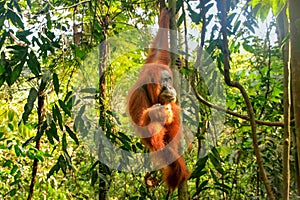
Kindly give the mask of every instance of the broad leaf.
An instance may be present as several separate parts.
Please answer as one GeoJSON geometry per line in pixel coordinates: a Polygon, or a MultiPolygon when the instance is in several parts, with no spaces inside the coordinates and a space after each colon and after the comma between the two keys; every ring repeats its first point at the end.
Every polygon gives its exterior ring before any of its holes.
{"type": "Polygon", "coordinates": [[[58,95],[59,91],[59,82],[58,77],[56,73],[54,73],[53,76],[53,81],[54,89],[57,95],[58,95]]]}
{"type": "Polygon", "coordinates": [[[220,162],[211,152],[209,155],[210,160],[216,169],[220,174],[225,175],[225,172],[221,166],[220,162]]]}
{"type": "Polygon", "coordinates": [[[55,104],[56,105],[52,106],[52,112],[53,118],[55,122],[58,122],[59,126],[62,131],[64,130],[63,127],[62,120],[62,116],[60,112],[59,107],[55,104]]]}
{"type": "Polygon", "coordinates": [[[10,18],[10,20],[17,28],[21,28],[24,29],[24,25],[21,19],[18,14],[17,14],[11,10],[7,10],[7,14],[6,15],[9,20],[10,18]]]}
{"type": "Polygon", "coordinates": [[[8,84],[11,86],[19,77],[22,71],[24,64],[22,61],[21,63],[16,66],[15,67],[12,72],[10,76],[10,80],[8,84]]]}
{"type": "Polygon", "coordinates": [[[31,51],[29,55],[29,59],[27,60],[27,64],[32,73],[36,76],[38,76],[39,75],[41,71],[40,67],[40,63],[39,63],[37,58],[33,51],[31,51]]]}
{"type": "Polygon", "coordinates": [[[56,172],[57,174],[58,170],[59,172],[60,166],[57,162],[50,170],[48,174],[47,175],[47,179],[48,179],[56,172]]]}
{"type": "Polygon", "coordinates": [[[59,100],[59,104],[61,108],[62,108],[65,113],[71,117],[71,113],[69,109],[65,103],[61,100],[59,100]]]}
{"type": "Polygon", "coordinates": [[[22,147],[25,147],[31,143],[35,140],[35,137],[33,136],[31,137],[22,144],[22,147]]]}
{"type": "Polygon", "coordinates": [[[57,129],[55,124],[52,120],[52,123],[50,125],[50,131],[52,136],[59,142],[59,137],[57,133],[57,129]]]}
{"type": "Polygon", "coordinates": [[[32,87],[30,90],[27,100],[27,102],[24,107],[24,111],[22,117],[24,124],[27,122],[28,118],[32,111],[34,104],[35,101],[38,96],[38,91],[34,88],[32,87]]]}
{"type": "Polygon", "coordinates": [[[58,160],[58,164],[62,170],[64,174],[65,176],[66,174],[67,167],[65,158],[61,155],[60,155],[58,160]]]}
{"type": "Polygon", "coordinates": [[[206,163],[208,159],[208,156],[206,156],[204,157],[199,159],[196,164],[196,167],[192,173],[190,177],[191,178],[197,178],[201,176],[206,173],[205,168],[206,163]]]}
{"type": "Polygon", "coordinates": [[[74,140],[77,145],[79,145],[79,141],[75,133],[66,125],[65,126],[66,130],[71,138],[74,140]]]}
{"type": "Polygon", "coordinates": [[[62,142],[62,148],[65,152],[67,150],[67,146],[66,135],[67,134],[63,133],[62,142]]]}

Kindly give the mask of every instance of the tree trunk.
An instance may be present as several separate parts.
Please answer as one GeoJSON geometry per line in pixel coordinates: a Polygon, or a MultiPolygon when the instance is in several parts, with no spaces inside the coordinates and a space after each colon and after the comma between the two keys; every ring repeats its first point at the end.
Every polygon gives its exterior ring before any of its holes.
{"type": "MultiPolygon", "coordinates": [[[[106,17],[102,17],[102,29],[103,40],[99,46],[99,61],[98,65],[99,75],[99,129],[102,130],[97,133],[98,134],[103,134],[106,130],[105,119],[106,105],[105,107],[106,99],[106,67],[107,61],[108,51],[107,32],[108,22],[106,17]]],[[[99,186],[99,200],[105,200],[106,198],[109,185],[106,184],[106,180],[104,180],[100,175],[99,186]]],[[[99,141],[98,154],[99,158],[105,156],[104,151],[104,146],[101,141],[99,141]]],[[[99,173],[106,177],[107,173],[105,170],[107,167],[105,164],[100,162],[99,165],[99,173]]]]}
{"type": "MultiPolygon", "coordinates": [[[[296,149],[298,157],[298,166],[300,166],[300,14],[299,10],[300,6],[300,1],[298,0],[289,0],[290,22],[290,62],[291,66],[292,84],[292,92],[293,106],[295,123],[296,143],[296,149]]],[[[298,195],[300,195],[299,182],[298,184],[298,195]]]]}
{"type": "MultiPolygon", "coordinates": [[[[103,131],[105,131],[105,103],[104,101],[106,92],[105,77],[105,73],[104,68],[105,66],[104,61],[105,63],[106,49],[106,41],[105,41],[101,43],[100,48],[100,53],[99,72],[99,107],[100,105],[99,113],[100,117],[99,118],[99,127],[102,131],[101,132],[97,132],[97,134],[104,134],[103,131]]],[[[100,176],[99,189],[99,200],[106,200],[107,188],[105,180],[100,176]]],[[[103,153],[103,146],[101,142],[102,141],[99,141],[98,154],[98,156],[104,156],[103,153]]],[[[100,162],[99,167],[99,173],[105,175],[103,170],[104,164],[100,162]]]]}
{"type": "MultiPolygon", "coordinates": [[[[290,124],[291,112],[290,114],[291,106],[291,89],[290,85],[291,83],[290,70],[290,66],[288,61],[289,55],[289,45],[288,40],[281,45],[283,45],[282,52],[284,64],[284,128],[283,151],[283,172],[282,195],[283,200],[289,200],[290,184],[290,142],[291,138],[290,129],[290,124]]],[[[288,33],[288,22],[286,14],[286,6],[280,13],[276,19],[277,25],[278,39],[281,44],[283,42],[288,33]]]]}

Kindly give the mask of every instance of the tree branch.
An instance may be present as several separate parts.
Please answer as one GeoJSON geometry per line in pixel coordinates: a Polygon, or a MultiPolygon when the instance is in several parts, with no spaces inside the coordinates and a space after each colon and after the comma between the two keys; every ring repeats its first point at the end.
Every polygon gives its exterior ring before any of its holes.
{"type": "MultiPolygon", "coordinates": [[[[250,117],[237,113],[222,107],[214,104],[204,99],[200,94],[196,92],[196,89],[194,85],[193,88],[195,95],[197,99],[198,100],[202,103],[208,106],[208,107],[216,109],[216,110],[224,112],[231,115],[245,120],[250,121],[250,117]]],[[[282,122],[271,122],[260,120],[256,120],[254,121],[258,124],[269,126],[283,127],[284,125],[284,123],[282,122]]],[[[291,125],[293,121],[294,122],[293,120],[291,123],[291,125]]]]}
{"type": "MultiPolygon", "coordinates": [[[[41,89],[42,87],[41,85],[38,94],[38,106],[37,110],[38,114],[38,124],[36,138],[36,143],[35,148],[38,150],[40,150],[40,146],[42,133],[42,126],[44,121],[45,115],[45,110],[44,106],[45,102],[45,95],[43,89],[41,89]]],[[[33,198],[34,188],[36,181],[36,177],[38,169],[38,164],[39,160],[36,158],[34,158],[34,160],[32,168],[32,174],[30,186],[27,200],[31,200],[33,198]]],[[[42,83],[41,84],[42,86],[42,83]]]]}

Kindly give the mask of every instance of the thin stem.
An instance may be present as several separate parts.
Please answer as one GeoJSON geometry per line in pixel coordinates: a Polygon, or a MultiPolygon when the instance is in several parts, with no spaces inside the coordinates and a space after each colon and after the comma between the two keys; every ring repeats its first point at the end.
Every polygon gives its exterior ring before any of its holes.
{"type": "MultiPolygon", "coordinates": [[[[197,99],[202,103],[206,105],[219,111],[221,111],[231,115],[245,120],[250,121],[250,117],[243,115],[240,114],[224,108],[211,103],[203,98],[200,94],[196,92],[195,86],[193,86],[194,93],[197,99]]],[[[259,120],[255,120],[256,123],[261,125],[272,126],[283,127],[284,125],[284,123],[282,122],[271,122],[259,120]]],[[[292,125],[294,122],[294,120],[292,120],[290,124],[292,125]]]]}

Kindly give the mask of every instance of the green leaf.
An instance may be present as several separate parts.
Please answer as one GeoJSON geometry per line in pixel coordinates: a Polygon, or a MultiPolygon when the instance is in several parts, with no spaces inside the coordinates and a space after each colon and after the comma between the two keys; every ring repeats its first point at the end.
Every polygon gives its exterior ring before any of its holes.
{"type": "Polygon", "coordinates": [[[7,1],[1,1],[0,4],[0,8],[3,8],[6,2],[7,1]]]}
{"type": "Polygon", "coordinates": [[[98,159],[92,166],[90,169],[91,172],[96,166],[100,164],[100,161],[98,159]]]}
{"type": "Polygon", "coordinates": [[[59,137],[57,133],[57,129],[55,124],[52,120],[52,123],[50,125],[50,131],[52,136],[59,142],[59,137]]]}
{"type": "Polygon", "coordinates": [[[12,165],[12,161],[10,160],[5,160],[4,164],[2,164],[2,167],[10,167],[12,165]]]}
{"type": "Polygon", "coordinates": [[[16,190],[18,189],[13,188],[15,189],[12,189],[9,193],[12,198],[16,193],[16,190]]]}
{"type": "Polygon", "coordinates": [[[130,138],[128,136],[121,132],[118,132],[119,135],[122,141],[126,141],[131,142],[130,138]]]}
{"type": "Polygon", "coordinates": [[[91,185],[92,185],[93,187],[96,182],[98,178],[98,172],[94,170],[95,171],[92,171],[91,185]]]}
{"type": "Polygon", "coordinates": [[[66,163],[65,158],[61,155],[60,154],[58,161],[58,163],[64,174],[65,176],[66,174],[67,167],[66,163]]]}
{"type": "Polygon", "coordinates": [[[199,186],[200,191],[202,191],[204,187],[208,184],[208,180],[206,180],[202,182],[199,186]]]}
{"type": "Polygon", "coordinates": [[[20,62],[20,61],[25,63],[26,62],[26,58],[28,54],[28,48],[27,46],[23,46],[15,45],[13,46],[9,46],[6,48],[12,49],[11,52],[12,55],[11,60],[12,61],[16,64],[16,63],[20,62]]]}
{"type": "Polygon", "coordinates": [[[191,10],[190,11],[190,15],[189,15],[193,22],[197,25],[200,23],[201,19],[200,16],[201,18],[200,14],[191,10]]]}
{"type": "Polygon", "coordinates": [[[183,0],[177,0],[176,3],[176,15],[180,9],[183,5],[183,0]]]}
{"type": "Polygon", "coordinates": [[[49,13],[47,13],[46,16],[47,23],[47,27],[50,31],[52,28],[52,22],[51,17],[49,13]]]}
{"type": "Polygon", "coordinates": [[[233,34],[236,34],[237,31],[240,26],[241,22],[239,19],[238,21],[236,21],[234,25],[233,34]]]}
{"type": "Polygon", "coordinates": [[[72,91],[69,91],[66,95],[64,99],[64,102],[66,102],[72,99],[71,97],[73,93],[72,91]]]}
{"type": "Polygon", "coordinates": [[[24,25],[21,19],[18,14],[17,14],[11,10],[7,10],[7,15],[6,15],[9,20],[10,18],[10,20],[14,25],[15,26],[18,28],[20,28],[24,29],[24,25]]]}
{"type": "Polygon", "coordinates": [[[97,92],[96,88],[85,88],[80,90],[81,93],[85,93],[96,94],[97,92]]]}
{"type": "Polygon", "coordinates": [[[66,150],[62,151],[64,152],[64,156],[67,164],[70,168],[74,170],[75,169],[73,165],[72,166],[71,158],[66,150]]]}
{"type": "Polygon", "coordinates": [[[14,0],[13,3],[15,8],[17,9],[18,13],[21,13],[22,11],[18,3],[16,3],[18,2],[14,0]]]}
{"type": "Polygon", "coordinates": [[[54,73],[53,76],[53,82],[55,91],[58,96],[59,90],[59,82],[58,77],[56,73],[54,73]]]}
{"type": "Polygon", "coordinates": [[[84,136],[86,136],[85,132],[86,134],[84,122],[81,116],[76,116],[75,120],[74,121],[73,129],[75,132],[78,131],[84,136]]]}
{"type": "Polygon", "coordinates": [[[216,175],[212,169],[210,169],[210,172],[214,181],[217,182],[219,181],[219,177],[216,175]]]}
{"type": "Polygon", "coordinates": [[[230,190],[231,192],[231,187],[223,183],[217,182],[216,184],[215,182],[216,188],[217,188],[224,192],[228,194],[229,192],[230,190]]]}
{"type": "Polygon", "coordinates": [[[30,115],[34,105],[34,103],[38,95],[38,91],[34,88],[32,87],[30,90],[27,100],[27,102],[24,107],[24,112],[22,116],[22,117],[24,124],[27,122],[29,115],[30,115]]]}
{"type": "Polygon", "coordinates": [[[63,129],[62,120],[62,116],[58,107],[56,103],[52,108],[52,112],[53,118],[55,122],[58,121],[59,126],[62,131],[65,129],[63,129]]]}
{"type": "Polygon", "coordinates": [[[200,23],[201,19],[201,15],[193,10],[191,6],[188,4],[188,10],[190,14],[189,15],[192,20],[192,22],[193,22],[197,25],[200,23]]]}
{"type": "Polygon", "coordinates": [[[18,170],[18,166],[16,165],[14,165],[12,169],[10,171],[10,175],[12,175],[18,170]]]}
{"type": "Polygon", "coordinates": [[[57,174],[58,170],[59,172],[60,166],[57,162],[50,170],[48,174],[47,175],[47,179],[49,179],[54,173],[55,171],[57,174]]]}
{"type": "Polygon", "coordinates": [[[205,190],[205,186],[208,184],[208,180],[206,180],[202,182],[197,189],[196,193],[194,193],[192,197],[194,198],[194,197],[198,195],[203,191],[205,190]]]}
{"type": "Polygon", "coordinates": [[[61,108],[62,108],[65,113],[71,117],[71,113],[69,109],[62,100],[59,99],[59,104],[61,108]]]}
{"type": "Polygon", "coordinates": [[[253,33],[255,33],[255,30],[251,24],[247,21],[246,21],[242,24],[245,26],[253,33]]]}
{"type": "Polygon", "coordinates": [[[50,130],[52,129],[48,129],[47,131],[46,129],[46,134],[49,141],[53,146],[54,142],[54,141],[50,130]]]}
{"type": "Polygon", "coordinates": [[[0,76],[0,88],[2,86],[5,80],[5,77],[4,76],[0,76]]]}
{"type": "Polygon", "coordinates": [[[205,168],[206,163],[208,159],[208,156],[206,156],[204,157],[199,159],[196,164],[196,168],[195,168],[190,177],[191,178],[197,178],[205,174],[206,173],[205,168]]]}
{"type": "Polygon", "coordinates": [[[15,176],[14,174],[14,178],[15,180],[20,178],[23,173],[19,170],[18,170],[16,174],[15,176]]]}
{"type": "Polygon", "coordinates": [[[40,67],[40,63],[39,63],[37,58],[33,51],[31,51],[29,55],[29,59],[27,60],[27,64],[32,73],[36,76],[38,76],[39,75],[41,71],[40,67]]]}
{"type": "Polygon", "coordinates": [[[34,155],[31,151],[27,151],[27,156],[32,160],[34,160],[34,155]]]}
{"type": "Polygon", "coordinates": [[[16,114],[16,112],[15,111],[10,109],[8,112],[8,119],[11,123],[12,122],[16,114]]]}
{"type": "Polygon", "coordinates": [[[251,53],[254,53],[255,51],[251,45],[250,45],[246,42],[243,43],[243,48],[247,51],[251,53]]]}
{"type": "Polygon", "coordinates": [[[8,126],[12,132],[14,129],[14,127],[12,123],[10,122],[9,121],[8,126]]]}
{"type": "Polygon", "coordinates": [[[19,157],[21,155],[23,155],[22,149],[17,145],[14,145],[14,148],[16,156],[19,157]]]}
{"type": "Polygon", "coordinates": [[[79,145],[79,141],[75,133],[66,125],[65,126],[66,130],[71,138],[74,140],[77,145],[79,145]]]}
{"type": "Polygon", "coordinates": [[[232,22],[232,21],[236,15],[238,13],[233,13],[229,15],[227,19],[227,25],[229,26],[232,22]]]}
{"type": "Polygon", "coordinates": [[[107,132],[107,137],[110,138],[111,142],[114,143],[115,143],[117,138],[118,139],[123,143],[123,146],[120,148],[124,148],[126,150],[132,151],[131,146],[132,143],[129,137],[124,134],[120,132],[118,132],[118,133],[120,137],[116,136],[117,135],[112,134],[111,130],[107,132]]]}
{"type": "Polygon", "coordinates": [[[86,109],[86,105],[83,105],[80,109],[78,113],[78,116],[82,116],[86,109]]]}
{"type": "Polygon", "coordinates": [[[214,156],[220,161],[222,161],[221,157],[216,147],[213,147],[211,150],[214,156]]]}
{"type": "Polygon", "coordinates": [[[26,0],[27,4],[29,7],[30,9],[31,7],[31,0],[26,0]]]}
{"type": "Polygon", "coordinates": [[[66,135],[64,132],[62,139],[62,148],[63,150],[67,150],[67,143],[66,139],[66,135]]]}
{"type": "Polygon", "coordinates": [[[22,144],[22,147],[25,147],[35,140],[35,137],[33,136],[31,137],[22,144]]]}
{"type": "MultiPolygon", "coordinates": [[[[0,15],[0,28],[2,28],[4,24],[5,19],[5,15],[0,15]]],[[[1,46],[0,45],[0,47],[1,47],[1,46]]]]}
{"type": "MultiPolygon", "coordinates": [[[[207,13],[214,5],[214,3],[210,3],[206,5],[205,8],[205,12],[207,13]]],[[[212,15],[208,15],[212,17],[214,16],[212,15]]],[[[208,0],[208,2],[209,2],[209,1],[208,0]]]]}
{"type": "Polygon", "coordinates": [[[282,8],[281,1],[275,0],[277,1],[271,0],[271,4],[273,5],[271,5],[274,16],[277,16],[279,12],[282,8]]]}
{"type": "Polygon", "coordinates": [[[0,132],[0,138],[2,138],[4,134],[4,132],[0,132]]]}
{"type": "Polygon", "coordinates": [[[263,20],[261,21],[265,21],[269,13],[270,9],[270,7],[269,7],[265,5],[266,6],[262,6],[259,8],[260,18],[263,20]]]}
{"type": "Polygon", "coordinates": [[[210,153],[209,156],[210,160],[214,166],[217,171],[222,175],[225,175],[225,172],[221,166],[219,161],[214,155],[210,153]]]}
{"type": "Polygon", "coordinates": [[[261,0],[251,0],[248,2],[249,6],[250,4],[252,8],[257,7],[255,6],[259,5],[261,0]]]}
{"type": "Polygon", "coordinates": [[[52,115],[54,122],[57,122],[58,118],[57,115],[57,111],[55,105],[53,105],[52,108],[52,115]]]}
{"type": "MultiPolygon", "coordinates": [[[[1,62],[0,63],[0,75],[1,75],[5,72],[5,68],[1,62]]],[[[0,47],[1,49],[1,45],[0,47]]]]}
{"type": "Polygon", "coordinates": [[[48,73],[44,73],[42,76],[42,80],[40,84],[39,89],[41,91],[45,90],[48,82],[50,79],[50,74],[48,73]]]}
{"type": "Polygon", "coordinates": [[[36,157],[39,161],[43,162],[44,160],[43,156],[41,154],[37,153],[36,152],[35,159],[36,157]]]}
{"type": "Polygon", "coordinates": [[[69,110],[72,110],[73,102],[75,102],[75,96],[73,96],[70,98],[69,99],[66,104],[69,110]]]}
{"type": "Polygon", "coordinates": [[[177,22],[177,27],[179,27],[182,23],[183,22],[185,17],[185,13],[182,13],[177,22]]]}
{"type": "Polygon", "coordinates": [[[13,70],[10,76],[9,86],[11,86],[19,77],[23,68],[24,64],[22,61],[21,63],[16,66],[13,70]]]}
{"type": "Polygon", "coordinates": [[[137,144],[136,142],[136,145],[139,149],[143,150],[144,149],[144,145],[143,147],[142,143],[138,142],[137,144]]]}

